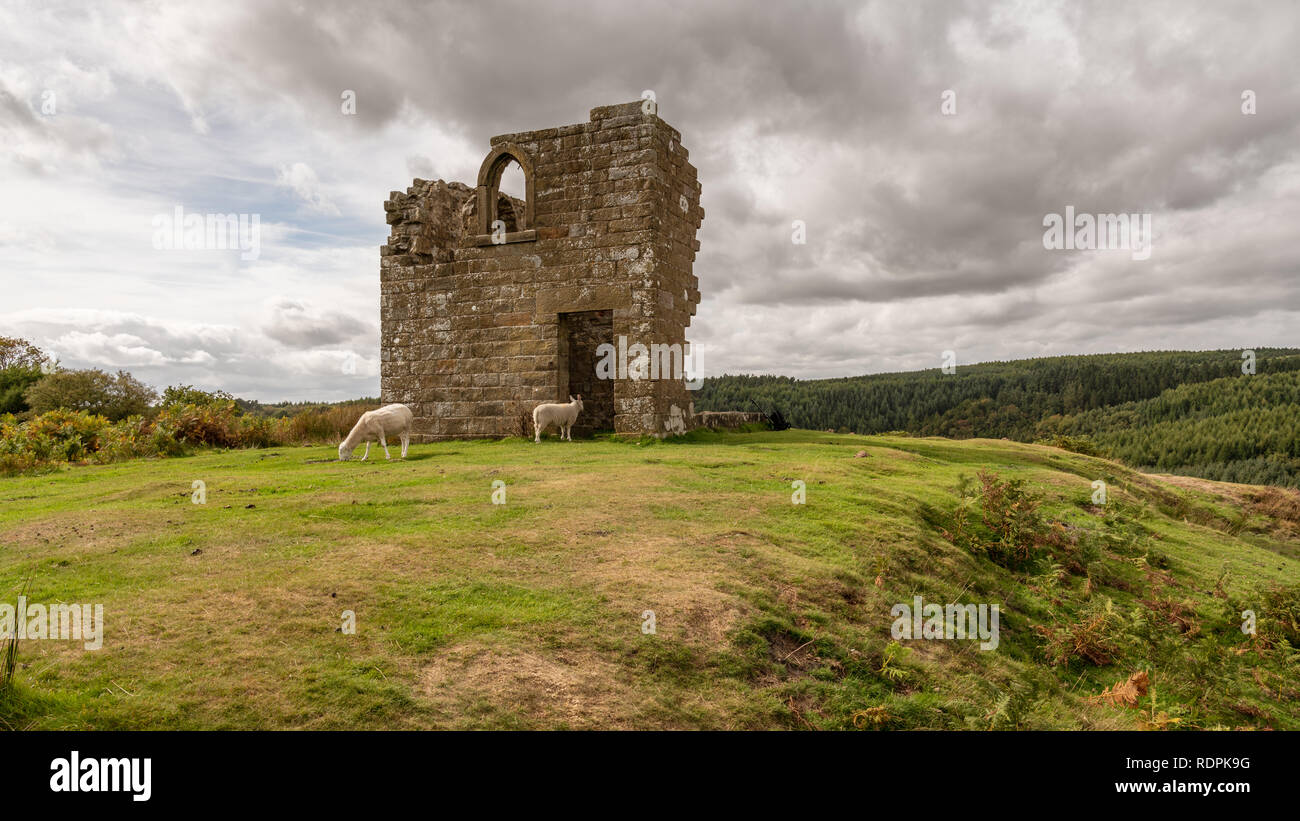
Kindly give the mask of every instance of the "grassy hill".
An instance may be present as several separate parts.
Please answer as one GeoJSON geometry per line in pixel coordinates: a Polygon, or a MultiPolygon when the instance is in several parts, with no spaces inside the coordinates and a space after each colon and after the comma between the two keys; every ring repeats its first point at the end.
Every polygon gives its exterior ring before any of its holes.
{"type": "Polygon", "coordinates": [[[0,722],[16,728],[967,728],[1300,728],[1300,493],[1147,475],[1101,459],[1009,441],[786,433],[693,434],[678,441],[482,441],[413,446],[407,462],[337,463],[332,447],[243,450],[81,468],[0,481],[0,600],[12,602],[27,578],[29,602],[103,603],[107,626],[102,650],[55,640],[21,642],[15,686],[0,695],[0,722]],[[893,640],[891,607],[920,595],[927,602],[997,603],[1001,607],[1000,644],[986,653],[970,640],[893,640]],[[1128,707],[1093,698],[1140,672],[1149,683],[1128,707]],[[1240,632],[1242,609],[1258,612],[1258,635],[1240,632]],[[207,504],[191,503],[195,480],[206,483],[207,504]],[[341,632],[345,609],[356,612],[356,634],[341,632]],[[1091,499],[1098,478],[1108,483],[1105,505],[1091,499]],[[495,480],[505,482],[505,505],[491,503],[495,480]],[[806,504],[791,504],[796,480],[806,487],[806,504]]]}
{"type": "Polygon", "coordinates": [[[796,427],[860,433],[903,431],[926,436],[1006,438],[1033,442],[1063,434],[1088,436],[1131,466],[1232,481],[1300,487],[1300,349],[1255,349],[1255,374],[1242,374],[1242,351],[1152,352],[1056,357],[958,366],[953,375],[934,370],[823,380],[801,380],[770,376],[725,376],[706,380],[696,397],[696,410],[751,409],[754,400],[766,409],[779,408],[796,427]]]}

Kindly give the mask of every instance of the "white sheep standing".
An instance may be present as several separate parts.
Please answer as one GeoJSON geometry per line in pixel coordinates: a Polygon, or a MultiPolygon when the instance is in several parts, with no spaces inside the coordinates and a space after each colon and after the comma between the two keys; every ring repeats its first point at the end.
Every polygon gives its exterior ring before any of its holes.
{"type": "Polygon", "coordinates": [[[406,458],[413,421],[413,412],[405,404],[390,404],[376,410],[363,413],[346,438],[338,446],[340,462],[349,460],[354,450],[363,440],[366,444],[366,449],[361,461],[365,461],[368,456],[371,441],[376,439],[383,448],[387,459],[391,459],[385,438],[394,435],[400,436],[401,448],[401,458],[406,458]]]}
{"type": "Polygon", "coordinates": [[[547,427],[554,424],[559,428],[561,440],[566,438],[571,441],[571,429],[583,407],[581,393],[575,397],[570,395],[568,403],[544,403],[537,406],[533,412],[533,418],[535,434],[535,442],[540,442],[540,433],[547,427]]]}

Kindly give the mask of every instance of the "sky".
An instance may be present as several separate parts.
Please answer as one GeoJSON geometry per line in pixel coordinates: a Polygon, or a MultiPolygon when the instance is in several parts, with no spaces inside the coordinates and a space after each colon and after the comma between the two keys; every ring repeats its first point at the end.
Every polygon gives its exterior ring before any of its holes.
{"type": "Polygon", "coordinates": [[[585,122],[591,108],[655,95],[660,116],[680,131],[700,176],[705,214],[695,268],[703,298],[689,331],[704,374],[769,373],[818,378],[1060,354],[1297,345],[1300,307],[1300,82],[1300,8],[1293,3],[1033,2],[434,2],[4,3],[0,20],[0,335],[30,338],[66,366],[125,369],[153,385],[191,384],[264,401],[339,399],[378,395],[379,248],[388,238],[382,202],[418,177],[473,183],[493,135],[585,122]],[[1052,247],[1046,224],[1069,207],[1074,215],[1125,214],[1150,219],[1150,247],[1114,248],[1070,231],[1080,247],[1052,247]],[[175,248],[161,238],[178,207],[183,215],[236,214],[258,219],[257,248],[175,248]]]}

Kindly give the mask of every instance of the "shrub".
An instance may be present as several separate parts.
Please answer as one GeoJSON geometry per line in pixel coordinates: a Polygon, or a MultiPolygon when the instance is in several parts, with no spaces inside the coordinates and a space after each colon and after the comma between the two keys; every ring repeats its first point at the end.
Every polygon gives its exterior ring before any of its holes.
{"type": "Polygon", "coordinates": [[[55,410],[33,418],[20,427],[28,442],[28,448],[42,458],[54,458],[64,461],[76,461],[95,453],[99,447],[99,438],[104,429],[110,425],[109,420],[102,416],[82,411],[55,410]]]}
{"type": "Polygon", "coordinates": [[[136,415],[106,427],[100,432],[95,460],[104,463],[145,456],[155,455],[158,451],[153,442],[152,435],[152,423],[144,417],[136,415]]]}
{"type": "Polygon", "coordinates": [[[268,447],[287,444],[335,444],[346,435],[362,412],[374,407],[359,403],[308,409],[291,417],[274,418],[244,413],[235,400],[184,386],[168,388],[168,399],[152,419],[142,414],[130,415],[114,423],[104,416],[81,410],[55,409],[22,422],[12,414],[0,414],[0,474],[9,475],[52,468],[67,462],[91,462],[104,463],[148,456],[179,456],[196,447],[268,447]],[[182,399],[198,399],[202,404],[180,403],[182,399]]]}
{"type": "MultiPolygon", "coordinates": [[[[193,405],[197,407],[203,407],[217,405],[223,405],[228,402],[234,402],[235,398],[229,393],[222,391],[208,392],[190,385],[167,386],[158,405],[163,408],[178,406],[193,405]]],[[[236,405],[236,415],[243,415],[243,410],[236,405]]]]}
{"type": "Polygon", "coordinates": [[[1073,437],[1062,434],[1057,434],[1051,437],[1037,440],[1036,444],[1054,447],[1084,455],[1104,458],[1108,455],[1087,436],[1077,436],[1073,437]]]}
{"type": "Polygon", "coordinates": [[[1262,610],[1263,616],[1264,630],[1277,640],[1286,642],[1293,647],[1300,647],[1300,583],[1287,586],[1274,586],[1265,591],[1262,610]]]}
{"type": "Polygon", "coordinates": [[[346,405],[320,409],[307,410],[287,419],[278,420],[283,426],[278,437],[282,443],[307,443],[335,444],[344,439],[361,415],[367,411],[376,409],[379,405],[369,406],[346,405]]]}
{"type": "Polygon", "coordinates": [[[30,453],[0,453],[0,475],[10,476],[26,473],[35,473],[51,469],[52,465],[48,461],[42,460],[30,453]]]}
{"type": "Polygon", "coordinates": [[[239,434],[241,446],[254,448],[269,447],[284,443],[274,419],[249,416],[245,415],[239,418],[239,434]]]}
{"type": "Polygon", "coordinates": [[[167,446],[158,439],[159,431],[164,438],[170,438],[180,445],[207,445],[219,447],[235,447],[241,444],[238,406],[232,401],[201,406],[191,404],[167,406],[161,410],[154,422],[155,442],[167,446]]]}
{"type": "Polygon", "coordinates": [[[1031,564],[1041,556],[1044,548],[1054,539],[1051,529],[1038,512],[1042,500],[1025,489],[1024,479],[1003,480],[994,472],[982,470],[978,473],[979,489],[972,490],[967,480],[959,490],[961,499],[952,519],[953,528],[941,530],[945,538],[957,545],[987,557],[1001,566],[1015,568],[1031,564]]]}
{"type": "Polygon", "coordinates": [[[1120,652],[1119,637],[1123,621],[1108,602],[1105,607],[1096,607],[1075,622],[1050,626],[1038,625],[1034,629],[1047,640],[1044,653],[1052,665],[1065,664],[1077,658],[1097,666],[1109,665],[1120,652]]]}
{"type": "Polygon", "coordinates": [[[34,414],[43,414],[57,410],[82,411],[116,421],[134,415],[146,414],[157,397],[156,392],[123,370],[114,375],[95,369],[85,370],[59,371],[45,376],[25,390],[24,397],[34,414]]]}
{"type": "Polygon", "coordinates": [[[9,413],[14,414],[27,411],[29,407],[24,397],[26,391],[44,376],[38,367],[11,366],[7,368],[0,369],[0,413],[9,413]]]}
{"type": "Polygon", "coordinates": [[[1250,610],[1256,613],[1256,632],[1253,638],[1257,647],[1265,650],[1277,648],[1287,652],[1300,647],[1300,583],[1286,586],[1272,585],[1259,589],[1253,589],[1239,597],[1234,596],[1225,602],[1226,621],[1236,630],[1241,623],[1241,612],[1250,610]]]}

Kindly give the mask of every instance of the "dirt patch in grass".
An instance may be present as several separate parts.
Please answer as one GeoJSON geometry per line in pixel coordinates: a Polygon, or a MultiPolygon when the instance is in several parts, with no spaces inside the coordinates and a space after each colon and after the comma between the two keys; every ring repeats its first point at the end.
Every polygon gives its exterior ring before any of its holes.
{"type": "Polygon", "coordinates": [[[788,631],[780,630],[767,635],[768,645],[768,656],[772,662],[796,670],[802,670],[819,662],[817,654],[812,648],[813,640],[805,639],[788,631]]]}
{"type": "Polygon", "coordinates": [[[638,700],[623,668],[595,654],[577,650],[539,651],[497,648],[471,643],[449,649],[444,656],[421,670],[417,684],[417,695],[428,702],[438,717],[454,727],[459,719],[474,713],[476,704],[488,703],[505,723],[521,723],[525,726],[588,728],[615,728],[628,726],[638,700]]]}
{"type": "Polygon", "coordinates": [[[746,614],[748,605],[718,588],[726,577],[724,559],[701,550],[693,541],[668,537],[631,539],[619,538],[593,540],[589,545],[589,555],[573,571],[592,584],[613,610],[627,613],[629,630],[639,630],[646,617],[646,611],[653,611],[656,633],[663,638],[719,648],[725,646],[728,634],[746,614]]]}
{"type": "Polygon", "coordinates": [[[40,557],[49,558],[55,555],[52,549],[71,547],[77,556],[90,556],[102,552],[104,548],[114,548],[130,543],[134,537],[144,534],[157,534],[171,527],[180,525],[179,516],[172,520],[151,511],[127,512],[116,511],[86,511],[52,513],[41,517],[16,522],[8,526],[0,525],[0,546],[35,549],[40,557]]]}
{"type": "Polygon", "coordinates": [[[717,647],[724,645],[728,636],[746,615],[746,611],[729,597],[724,597],[719,594],[719,600],[710,602],[702,602],[685,607],[680,611],[685,639],[717,647]]]}

